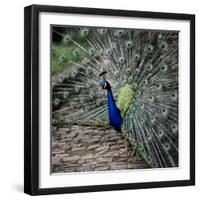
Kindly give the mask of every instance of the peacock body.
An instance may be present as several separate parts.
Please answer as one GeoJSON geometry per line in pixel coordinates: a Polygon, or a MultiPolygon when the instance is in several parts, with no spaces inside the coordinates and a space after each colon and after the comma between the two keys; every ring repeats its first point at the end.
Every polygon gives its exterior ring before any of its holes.
{"type": "Polygon", "coordinates": [[[74,124],[82,126],[111,126],[122,133],[122,134],[129,142],[134,150],[150,167],[178,167],[178,32],[171,31],[137,30],[107,28],[67,27],[63,27],[59,29],[53,29],[54,36],[59,38],[59,42],[52,43],[52,68],[60,66],[62,70],[58,74],[53,74],[52,81],[52,125],[58,127],[67,127],[74,124]],[[104,78],[100,77],[99,74],[103,74],[104,78]]]}

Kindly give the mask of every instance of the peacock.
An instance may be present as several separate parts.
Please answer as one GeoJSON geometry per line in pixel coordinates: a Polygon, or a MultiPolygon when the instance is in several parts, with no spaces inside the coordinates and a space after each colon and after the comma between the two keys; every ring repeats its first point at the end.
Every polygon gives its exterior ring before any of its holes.
{"type": "Polygon", "coordinates": [[[150,167],[155,168],[178,167],[178,57],[178,31],[149,30],[99,27],[60,27],[54,26],[52,30],[51,60],[52,72],[52,125],[58,128],[63,127],[69,127],[73,125],[104,127],[110,126],[120,132],[131,147],[150,167]]]}

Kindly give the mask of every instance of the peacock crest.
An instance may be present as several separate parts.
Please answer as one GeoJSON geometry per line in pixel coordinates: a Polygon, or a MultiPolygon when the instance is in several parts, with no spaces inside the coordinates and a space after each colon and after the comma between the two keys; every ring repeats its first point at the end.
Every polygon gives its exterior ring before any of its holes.
{"type": "Polygon", "coordinates": [[[121,127],[121,133],[129,142],[131,146],[144,161],[151,167],[178,167],[178,32],[173,31],[143,30],[108,28],[80,27],[53,27],[52,30],[54,41],[51,46],[52,84],[52,125],[58,128],[63,127],[69,127],[73,125],[105,127],[110,126],[110,121],[108,113],[108,100],[106,90],[102,90],[100,83],[101,77],[98,75],[106,71],[106,80],[109,82],[114,100],[123,120],[121,127]]]}

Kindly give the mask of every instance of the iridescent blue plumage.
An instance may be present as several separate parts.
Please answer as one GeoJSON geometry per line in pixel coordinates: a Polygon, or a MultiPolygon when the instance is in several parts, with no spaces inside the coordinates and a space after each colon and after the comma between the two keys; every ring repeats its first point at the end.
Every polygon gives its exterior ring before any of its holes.
{"type": "Polygon", "coordinates": [[[117,107],[115,103],[115,101],[113,97],[112,91],[111,90],[107,90],[108,103],[109,119],[110,123],[115,129],[119,131],[121,130],[121,126],[123,122],[122,115],[121,117],[120,111],[117,107]]]}
{"type": "Polygon", "coordinates": [[[111,87],[108,81],[105,80],[105,73],[107,72],[104,72],[100,74],[101,75],[99,76],[104,75],[103,80],[100,81],[100,84],[102,88],[107,90],[108,111],[110,124],[112,126],[117,130],[119,131],[121,130],[121,126],[123,122],[123,119],[121,115],[120,111],[116,105],[112,92],[111,87]]]}

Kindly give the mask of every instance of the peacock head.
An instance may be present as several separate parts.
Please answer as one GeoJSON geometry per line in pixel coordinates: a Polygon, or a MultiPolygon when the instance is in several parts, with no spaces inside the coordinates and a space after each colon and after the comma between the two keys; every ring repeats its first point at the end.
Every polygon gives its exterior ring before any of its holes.
{"type": "Polygon", "coordinates": [[[103,89],[110,90],[111,88],[111,86],[108,81],[107,81],[105,76],[106,76],[107,71],[104,71],[102,72],[98,75],[104,78],[101,80],[100,81],[100,85],[102,88],[103,89]]]}
{"type": "Polygon", "coordinates": [[[111,86],[108,81],[104,80],[101,80],[100,83],[100,87],[101,85],[102,89],[110,90],[111,88],[111,86]]]}

